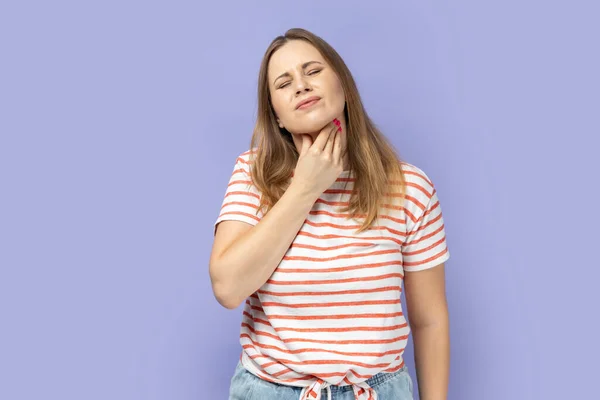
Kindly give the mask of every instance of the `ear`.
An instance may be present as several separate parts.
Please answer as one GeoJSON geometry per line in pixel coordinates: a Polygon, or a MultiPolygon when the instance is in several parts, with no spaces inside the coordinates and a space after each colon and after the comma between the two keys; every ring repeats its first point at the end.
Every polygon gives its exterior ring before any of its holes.
{"type": "Polygon", "coordinates": [[[284,128],[284,126],[278,118],[277,121],[277,122],[280,128],[284,128]]]}

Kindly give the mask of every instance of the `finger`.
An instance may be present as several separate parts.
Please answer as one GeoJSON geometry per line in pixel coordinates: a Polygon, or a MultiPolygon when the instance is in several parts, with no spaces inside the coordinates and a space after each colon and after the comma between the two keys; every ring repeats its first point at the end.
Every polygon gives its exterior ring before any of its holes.
{"type": "Polygon", "coordinates": [[[341,140],[342,142],[341,134],[341,130],[340,130],[336,132],[335,137],[335,142],[333,148],[332,154],[333,160],[341,163],[342,161],[342,155],[341,157],[342,150],[341,152],[342,148],[341,140]]]}
{"type": "Polygon", "coordinates": [[[302,134],[304,135],[301,135],[302,142],[300,155],[305,155],[313,143],[312,144],[312,139],[310,135],[306,134],[302,134]]]}
{"type": "Polygon", "coordinates": [[[327,154],[332,154],[332,152],[334,144],[335,139],[337,135],[337,129],[335,132],[331,132],[327,141],[324,149],[323,152],[327,154]]]}
{"type": "Polygon", "coordinates": [[[327,140],[328,140],[331,133],[336,131],[333,129],[337,129],[337,126],[332,122],[328,124],[321,130],[321,131],[315,140],[312,146],[314,148],[316,148],[322,151],[326,144],[327,140]]]}

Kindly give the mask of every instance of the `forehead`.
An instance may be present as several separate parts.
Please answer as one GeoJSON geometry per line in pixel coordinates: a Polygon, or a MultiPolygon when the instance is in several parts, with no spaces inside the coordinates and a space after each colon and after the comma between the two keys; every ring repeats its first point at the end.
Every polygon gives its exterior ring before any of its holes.
{"type": "Polygon", "coordinates": [[[288,42],[272,54],[268,67],[268,73],[270,77],[274,77],[291,69],[299,68],[304,63],[310,61],[318,61],[324,63],[326,62],[318,50],[311,44],[303,40],[293,40],[288,42]]]}

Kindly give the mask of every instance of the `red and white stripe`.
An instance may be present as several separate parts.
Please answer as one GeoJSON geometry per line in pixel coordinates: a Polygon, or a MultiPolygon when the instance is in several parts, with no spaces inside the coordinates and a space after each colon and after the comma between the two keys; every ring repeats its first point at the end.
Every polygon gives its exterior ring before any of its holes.
{"type": "MultiPolygon", "coordinates": [[[[250,372],[265,380],[303,388],[301,399],[321,399],[321,390],[333,385],[352,385],[357,400],[375,400],[376,394],[365,381],[380,372],[395,372],[404,366],[403,355],[410,331],[400,299],[405,271],[418,271],[439,265],[449,258],[441,207],[433,184],[426,174],[416,166],[403,162],[402,166],[407,182],[406,202],[391,201],[384,205],[384,214],[369,231],[355,234],[361,220],[350,220],[338,207],[348,204],[354,180],[351,173],[344,171],[332,186],[320,196],[281,262],[268,281],[246,301],[241,328],[242,362],[250,372]]],[[[251,151],[238,156],[216,224],[225,220],[236,220],[256,225],[263,215],[258,209],[260,193],[250,179],[251,151]]],[[[399,199],[398,194],[392,193],[391,199],[399,199]]]]}

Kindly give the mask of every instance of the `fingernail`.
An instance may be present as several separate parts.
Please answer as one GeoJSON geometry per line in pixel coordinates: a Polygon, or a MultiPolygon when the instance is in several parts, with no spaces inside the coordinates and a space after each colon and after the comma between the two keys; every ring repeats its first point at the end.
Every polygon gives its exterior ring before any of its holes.
{"type": "Polygon", "coordinates": [[[338,131],[341,132],[342,132],[342,128],[340,127],[338,127],[338,131]]]}
{"type": "Polygon", "coordinates": [[[333,120],[334,124],[336,124],[338,126],[340,125],[340,121],[336,118],[333,120]]]}

